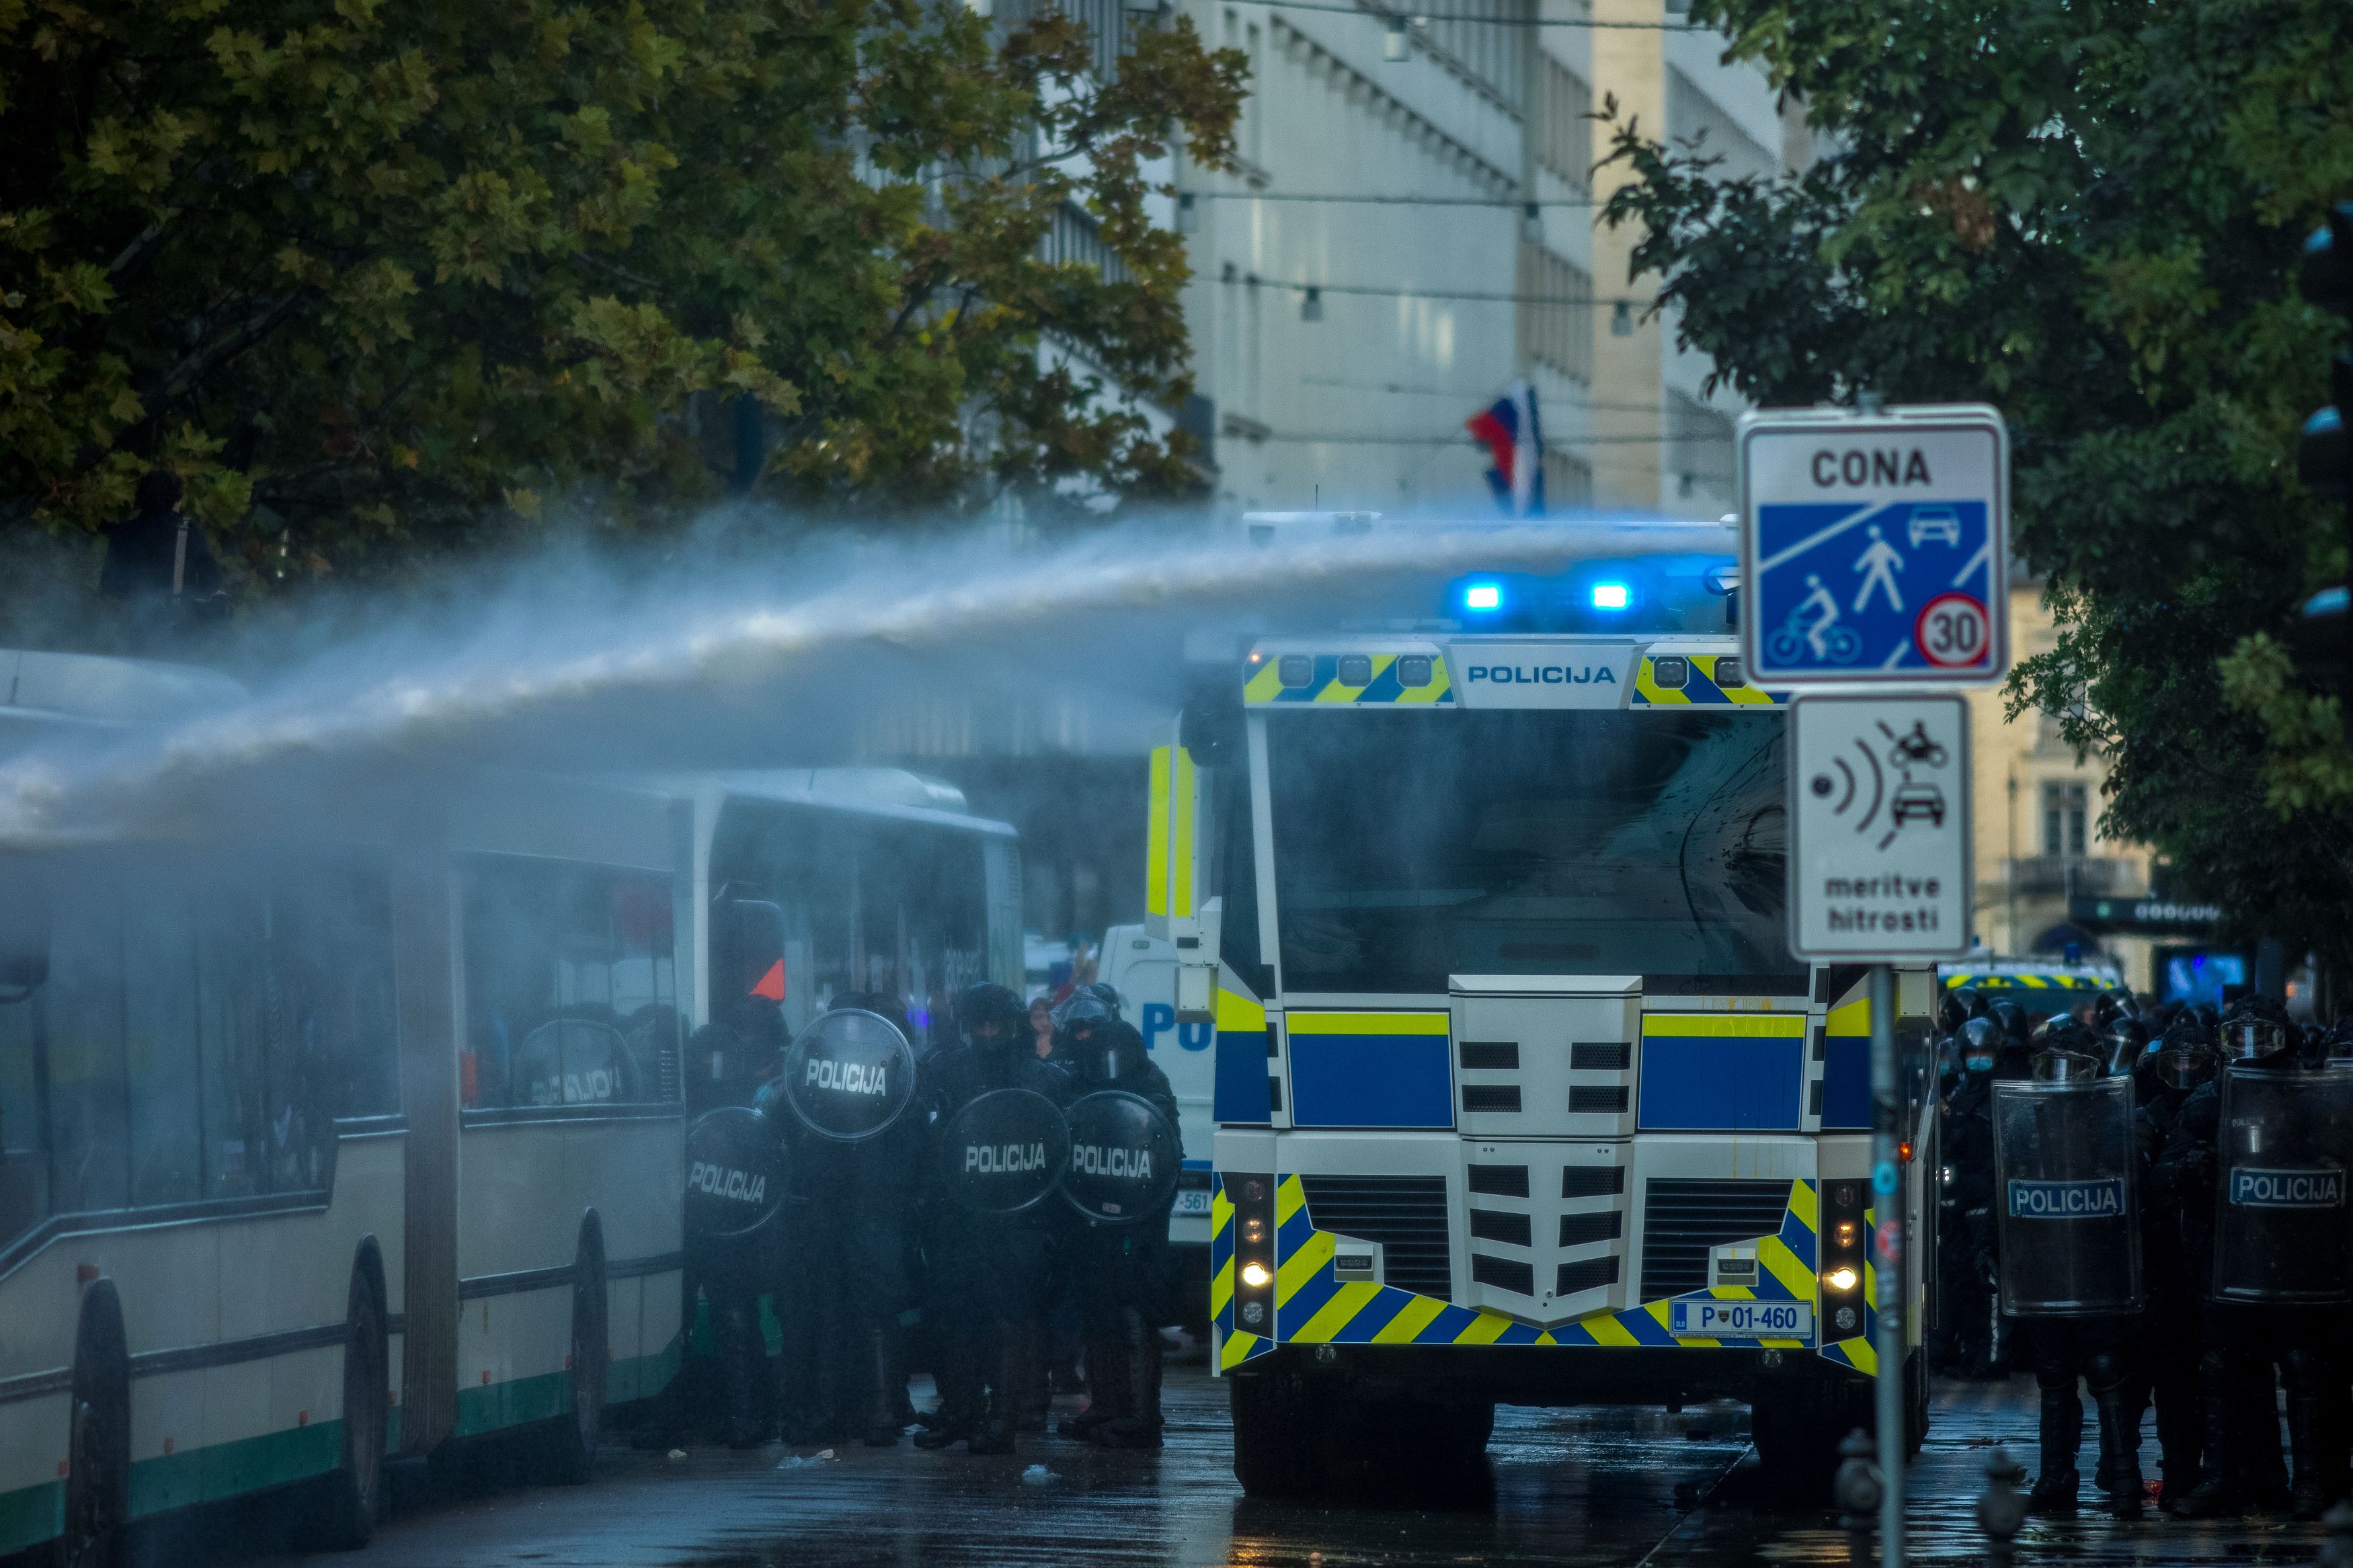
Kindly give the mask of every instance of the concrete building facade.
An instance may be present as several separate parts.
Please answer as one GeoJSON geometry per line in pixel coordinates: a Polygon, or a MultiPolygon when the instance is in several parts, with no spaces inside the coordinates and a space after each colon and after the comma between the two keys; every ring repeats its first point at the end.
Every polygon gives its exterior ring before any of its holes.
{"type": "Polygon", "coordinates": [[[1686,517],[1718,516],[1735,504],[1730,439],[1738,400],[1703,390],[1709,362],[1674,348],[1672,321],[1651,316],[1655,280],[1627,281],[1636,230],[1600,227],[1597,213],[1629,174],[1622,163],[1594,170],[1609,146],[1606,104],[1651,135],[1700,143],[1728,177],[1802,166],[1808,140],[1756,68],[1722,64],[1723,38],[1693,29],[1659,0],[1447,0],[1426,15],[1385,9],[1368,0],[1177,0],[1206,39],[1248,56],[1253,85],[1238,133],[1240,169],[1229,174],[1176,159],[1176,222],[1188,234],[1194,276],[1187,299],[1200,398],[1188,423],[1212,441],[1218,503],[1229,510],[1353,506],[1393,512],[1485,507],[1484,457],[1465,437],[1462,422],[1525,376],[1539,394],[1552,508],[1587,505],[1686,517]]]}

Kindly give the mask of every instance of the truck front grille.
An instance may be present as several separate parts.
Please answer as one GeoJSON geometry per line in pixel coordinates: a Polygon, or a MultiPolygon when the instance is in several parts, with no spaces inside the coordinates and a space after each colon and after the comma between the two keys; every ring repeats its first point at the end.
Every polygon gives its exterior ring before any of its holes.
{"type": "Polygon", "coordinates": [[[1789,1181],[1744,1181],[1653,1179],[1645,1184],[1641,1300],[1648,1301],[1702,1289],[1707,1287],[1709,1256],[1715,1246],[1776,1234],[1779,1229],[1790,1188],[1789,1181]]]}
{"type": "Polygon", "coordinates": [[[1385,1284],[1446,1300],[1451,1295],[1447,1186],[1445,1177],[1383,1177],[1303,1174],[1300,1178],[1312,1225],[1317,1229],[1381,1244],[1385,1284]]]}

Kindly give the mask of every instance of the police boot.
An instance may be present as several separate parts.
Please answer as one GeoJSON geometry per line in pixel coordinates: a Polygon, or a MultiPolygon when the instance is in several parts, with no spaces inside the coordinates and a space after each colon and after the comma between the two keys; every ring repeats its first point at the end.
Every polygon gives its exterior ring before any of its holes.
{"type": "Polygon", "coordinates": [[[940,1393],[937,1406],[924,1420],[925,1429],[913,1436],[914,1447],[928,1451],[944,1448],[972,1436],[978,1430],[985,1409],[983,1384],[976,1367],[976,1349],[965,1336],[942,1334],[936,1342],[934,1376],[940,1393]]]}
{"type": "Polygon", "coordinates": [[[2211,1367],[2200,1367],[2199,1405],[2202,1431],[2202,1479],[2178,1501],[2175,1510],[2179,1517],[2192,1520],[2234,1516],[2242,1510],[2241,1500],[2230,1473],[2233,1433],[2230,1395],[2215,1385],[2221,1380],[2211,1367]]]}
{"type": "Polygon", "coordinates": [[[2101,1449],[2100,1474],[2110,1499],[2110,1512],[2117,1518],[2138,1518],[2143,1512],[2143,1480],[2137,1458],[2137,1427],[2127,1392],[2120,1388],[2094,1394],[2101,1449]]]}
{"type": "Polygon", "coordinates": [[[991,1387],[987,1415],[967,1445],[971,1454],[1009,1455],[1015,1452],[1025,1407],[1039,1379],[1039,1365],[1032,1352],[1032,1339],[1023,1325],[1010,1324],[999,1334],[996,1370],[991,1387]]]}
{"type": "Polygon", "coordinates": [[[2071,1381],[2067,1388],[2045,1387],[2041,1390],[2039,1474],[2030,1494],[2027,1512],[2037,1515],[2072,1513],[2077,1509],[2080,1477],[2076,1465],[2083,1426],[2082,1405],[2071,1381]]]}
{"type": "Polygon", "coordinates": [[[1088,1440],[1095,1429],[1115,1417],[1126,1414],[1132,1401],[1127,1384],[1128,1363],[1120,1341],[1099,1333],[1086,1341],[1084,1351],[1089,1402],[1085,1411],[1059,1422],[1055,1430],[1067,1439],[1088,1440]]]}
{"type": "Polygon", "coordinates": [[[1098,1446],[1115,1448],[1158,1449],[1163,1444],[1163,1421],[1160,1399],[1162,1367],[1157,1334],[1135,1308],[1128,1308],[1123,1314],[1124,1374],[1129,1398],[1128,1409],[1091,1432],[1089,1440],[1098,1446]]]}
{"type": "Polygon", "coordinates": [[[732,1449],[746,1449],[765,1444],[771,1433],[759,1407],[759,1377],[766,1372],[765,1348],[754,1312],[733,1308],[722,1314],[719,1329],[726,1346],[723,1363],[725,1380],[725,1441],[732,1449]]]}
{"type": "Polygon", "coordinates": [[[895,1447],[903,1432],[900,1408],[904,1398],[905,1377],[895,1325],[871,1326],[868,1335],[871,1384],[869,1392],[861,1441],[869,1447],[895,1447]]]}

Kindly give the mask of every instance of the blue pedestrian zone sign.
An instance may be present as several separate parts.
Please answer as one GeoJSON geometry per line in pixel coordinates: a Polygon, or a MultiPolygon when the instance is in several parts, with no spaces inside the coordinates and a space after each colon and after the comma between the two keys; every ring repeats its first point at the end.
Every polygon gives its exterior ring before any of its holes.
{"type": "Polygon", "coordinates": [[[1767,504],[1758,508],[1757,604],[1760,679],[1793,671],[1817,674],[1874,672],[1979,673],[1992,659],[1991,609],[1999,579],[1984,500],[1929,500],[1888,502],[1767,504]]]}
{"type": "Polygon", "coordinates": [[[1865,416],[1836,410],[1761,411],[1742,416],[1737,439],[1742,502],[1743,630],[1756,683],[1939,686],[1989,684],[2006,674],[2008,434],[1998,411],[1980,405],[1897,408],[1865,416]]]}

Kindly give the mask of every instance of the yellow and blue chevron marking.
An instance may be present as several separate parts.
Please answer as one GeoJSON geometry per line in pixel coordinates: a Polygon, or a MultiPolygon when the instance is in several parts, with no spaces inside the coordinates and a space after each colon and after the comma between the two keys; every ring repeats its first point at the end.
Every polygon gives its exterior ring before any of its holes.
{"type": "Polygon", "coordinates": [[[1983,988],[2012,988],[2071,990],[2105,990],[2105,983],[2094,977],[2081,975],[2042,975],[2024,973],[1956,973],[1947,976],[1943,983],[1946,989],[1973,986],[1983,988]]]}
{"type": "MultiPolygon", "coordinates": [[[[1239,1331],[1232,1319],[1234,1290],[1230,1204],[1218,1181],[1212,1196],[1211,1314],[1220,1335],[1219,1366],[1228,1370],[1265,1354],[1281,1343],[1515,1345],[1581,1347],[1722,1348],[1720,1340],[1674,1336],[1669,1330],[1672,1300],[1815,1300],[1819,1194],[1814,1181],[1794,1180],[1779,1232],[1758,1239],[1759,1282],[1754,1287],[1717,1287],[1614,1312],[1601,1311],[1548,1331],[1484,1310],[1461,1307],[1392,1287],[1334,1278],[1335,1237],[1313,1228],[1296,1174],[1278,1182],[1275,1332],[1271,1336],[1239,1331]]],[[[1871,1343],[1872,1316],[1867,1304],[1861,1335],[1821,1346],[1821,1355],[1866,1373],[1876,1365],[1871,1343]]],[[[1804,1350],[1802,1341],[1764,1340],[1760,1347],[1804,1350]]],[[[1875,1272],[1866,1266],[1865,1303],[1875,1289],[1875,1272]]]]}
{"type": "Polygon", "coordinates": [[[1280,656],[1271,656],[1245,680],[1245,703],[1319,703],[1416,705],[1452,705],[1455,700],[1444,657],[1430,655],[1431,680],[1422,687],[1406,687],[1398,680],[1395,666],[1399,655],[1392,653],[1369,654],[1370,681],[1361,688],[1345,685],[1338,679],[1339,654],[1314,655],[1314,679],[1304,687],[1284,687],[1280,680],[1280,656]]]}
{"type": "Polygon", "coordinates": [[[1686,685],[1681,688],[1663,688],[1655,684],[1652,656],[1642,657],[1630,695],[1630,706],[1673,705],[1773,705],[1786,701],[1788,693],[1773,693],[1746,683],[1727,689],[1717,685],[1715,679],[1718,658],[1737,658],[1736,655],[1692,654],[1668,656],[1686,658],[1690,668],[1686,685]]]}

